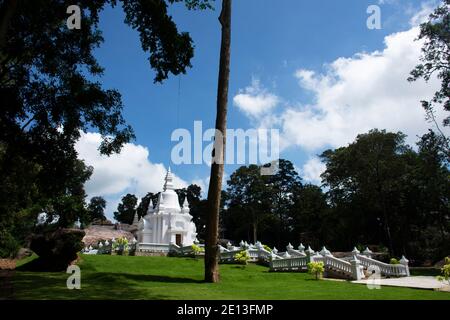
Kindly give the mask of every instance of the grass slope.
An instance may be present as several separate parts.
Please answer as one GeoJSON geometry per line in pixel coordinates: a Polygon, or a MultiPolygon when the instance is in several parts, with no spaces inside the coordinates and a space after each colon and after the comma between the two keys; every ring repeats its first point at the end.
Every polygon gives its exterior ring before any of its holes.
{"type": "Polygon", "coordinates": [[[83,255],[80,265],[81,271],[81,290],[67,290],[66,281],[69,275],[65,273],[51,273],[16,271],[14,277],[14,298],[19,299],[450,299],[450,293],[405,288],[383,287],[379,290],[369,290],[366,286],[343,282],[321,280],[317,281],[306,273],[270,273],[266,267],[251,264],[244,268],[236,265],[221,265],[221,282],[217,284],[203,283],[203,261],[189,258],[108,256],[83,255]]]}

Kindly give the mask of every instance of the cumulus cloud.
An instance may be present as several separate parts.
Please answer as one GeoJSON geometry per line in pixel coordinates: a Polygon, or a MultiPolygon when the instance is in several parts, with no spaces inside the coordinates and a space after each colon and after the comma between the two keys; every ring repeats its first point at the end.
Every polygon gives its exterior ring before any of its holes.
{"type": "Polygon", "coordinates": [[[416,135],[424,134],[429,126],[424,120],[424,112],[420,106],[420,101],[431,97],[438,86],[438,82],[435,78],[428,83],[421,81],[410,83],[406,80],[410,72],[418,62],[422,43],[415,40],[418,34],[418,28],[414,27],[408,31],[396,33],[385,37],[385,50],[368,53],[359,53],[350,58],[340,58],[331,63],[323,74],[308,70],[297,70],[294,76],[298,79],[300,87],[313,93],[314,99],[311,104],[298,107],[290,107],[281,115],[283,136],[288,145],[296,145],[309,150],[316,150],[327,146],[336,147],[344,145],[354,140],[357,134],[366,132],[373,128],[386,129],[392,131],[402,131],[408,135],[411,143],[416,140],[416,135]]]}
{"type": "MultiPolygon", "coordinates": [[[[143,146],[131,143],[125,144],[120,154],[114,154],[108,157],[100,154],[98,150],[101,140],[100,134],[88,132],[82,134],[76,145],[76,149],[80,159],[84,160],[86,164],[95,168],[90,180],[85,185],[86,191],[89,197],[96,196],[102,196],[106,198],[108,203],[107,210],[108,217],[112,218],[112,213],[116,208],[122,196],[128,193],[134,194],[139,198],[143,196],[148,192],[158,192],[162,190],[165,175],[167,168],[161,163],[152,163],[149,159],[149,149],[143,146]]],[[[174,184],[176,188],[188,186],[186,182],[175,174],[174,177],[174,184]]]]}
{"type": "Polygon", "coordinates": [[[259,80],[254,78],[252,81],[251,85],[242,90],[236,95],[234,96],[233,101],[234,105],[242,111],[249,116],[254,117],[258,117],[272,110],[279,102],[278,96],[268,92],[265,88],[261,87],[259,80]]]}
{"type": "MultiPolygon", "coordinates": [[[[292,147],[298,147],[310,157],[301,170],[305,179],[317,183],[321,181],[319,177],[324,167],[314,155],[326,149],[344,146],[353,141],[359,133],[365,133],[374,128],[383,129],[394,132],[401,131],[408,136],[407,143],[414,145],[418,136],[423,135],[433,125],[425,121],[425,113],[421,106],[420,100],[429,100],[440,86],[439,79],[432,79],[427,83],[421,80],[410,82],[406,81],[410,72],[419,62],[423,42],[416,40],[419,33],[418,24],[431,12],[433,5],[429,1],[423,5],[421,10],[411,18],[411,24],[417,25],[408,30],[391,34],[384,38],[384,49],[371,52],[359,52],[350,57],[341,57],[325,65],[322,71],[299,69],[294,72],[294,77],[298,82],[300,89],[312,93],[312,98],[307,104],[297,103],[286,103],[289,99],[277,99],[283,102],[283,108],[272,110],[255,119],[259,127],[280,129],[280,151],[292,147]]],[[[439,124],[444,116],[443,108],[436,108],[436,117],[439,124]]],[[[256,117],[249,117],[253,122],[256,117]]],[[[270,95],[266,89],[265,94],[270,95]]],[[[448,128],[443,129],[448,132],[448,128]]]]}
{"type": "Polygon", "coordinates": [[[302,168],[299,172],[305,182],[307,182],[318,185],[321,185],[321,179],[320,175],[325,171],[326,167],[326,165],[317,157],[312,157],[304,164],[302,168]]]}

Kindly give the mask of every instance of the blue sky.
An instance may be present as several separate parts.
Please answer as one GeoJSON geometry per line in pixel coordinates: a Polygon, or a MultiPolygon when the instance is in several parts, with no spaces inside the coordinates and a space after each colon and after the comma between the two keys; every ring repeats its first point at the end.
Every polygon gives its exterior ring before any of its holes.
{"type": "MultiPolygon", "coordinates": [[[[410,51],[407,46],[421,47],[410,43],[413,26],[436,2],[389,0],[318,0],[314,1],[284,0],[234,0],[233,5],[231,59],[228,123],[229,128],[246,128],[273,127],[281,130],[283,143],[281,157],[292,160],[305,180],[318,183],[317,177],[322,169],[315,156],[326,148],[344,145],[352,141],[356,133],[375,126],[384,126],[383,117],[396,117],[407,109],[389,112],[398,101],[405,102],[404,96],[394,96],[399,92],[409,96],[406,80],[407,72],[396,76],[391,67],[403,62],[401,50],[410,51]],[[380,5],[382,26],[381,30],[369,30],[366,25],[368,5],[380,5]],[[377,86],[380,106],[364,111],[367,97],[377,86]],[[266,110],[261,114],[249,114],[246,103],[253,102],[266,110]],[[386,83],[392,82],[395,86],[404,80],[398,89],[386,83]],[[297,127],[304,128],[307,132],[296,131],[297,127]],[[237,99],[238,94],[247,99],[237,99]],[[349,117],[353,110],[360,110],[349,117]]],[[[220,28],[217,18],[219,11],[189,11],[180,3],[169,8],[180,30],[189,32],[195,43],[195,56],[186,75],[172,76],[162,84],[153,84],[154,73],[149,66],[146,55],[141,48],[138,33],[123,23],[124,15],[120,7],[106,9],[101,16],[101,27],[106,42],[94,53],[106,72],[100,80],[106,88],[117,88],[123,96],[125,120],[135,129],[136,139],[122,157],[124,167],[115,167],[114,163],[91,154],[92,148],[80,147],[80,156],[94,167],[94,177],[87,185],[88,195],[103,195],[110,201],[109,212],[125,192],[144,193],[144,188],[157,189],[162,181],[147,184],[137,181],[148,174],[141,170],[158,170],[158,175],[147,175],[149,179],[160,179],[162,165],[169,166],[184,183],[196,182],[207,188],[208,165],[175,165],[171,163],[171,150],[176,143],[170,140],[172,131],[177,128],[193,129],[194,120],[202,120],[204,129],[213,127],[215,118],[220,36],[220,28]],[[134,171],[129,177],[121,176],[122,185],[105,192],[109,183],[114,184],[115,176],[107,171],[134,171]],[[126,168],[127,156],[136,150],[140,154],[135,157],[138,168],[126,168]]],[[[427,127],[417,103],[414,118],[392,120],[385,126],[391,130],[401,130],[413,135],[423,132],[427,127]]],[[[432,91],[429,85],[418,83],[416,102],[432,91]]],[[[236,169],[237,165],[227,165],[225,171],[229,175],[236,169]]],[[[411,63],[397,70],[407,70],[411,63]]]]}

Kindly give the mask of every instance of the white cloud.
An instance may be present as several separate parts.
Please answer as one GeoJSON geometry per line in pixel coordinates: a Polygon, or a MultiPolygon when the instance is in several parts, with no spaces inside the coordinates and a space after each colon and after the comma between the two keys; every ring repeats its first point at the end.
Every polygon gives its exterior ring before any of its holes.
{"type": "MultiPolygon", "coordinates": [[[[101,140],[100,134],[87,132],[82,134],[76,145],[76,149],[79,155],[79,158],[84,160],[87,165],[93,166],[94,170],[90,180],[86,182],[85,187],[89,198],[93,196],[103,196],[108,200],[107,211],[108,218],[112,218],[112,213],[116,208],[122,196],[128,193],[135,194],[139,199],[148,192],[158,192],[162,190],[167,167],[160,163],[152,163],[149,159],[149,150],[145,147],[140,145],[129,143],[125,144],[120,154],[114,154],[108,157],[100,154],[98,150],[101,140]]],[[[176,188],[185,187],[187,183],[174,174],[174,184],[176,188]]]]}
{"type": "Polygon", "coordinates": [[[438,5],[437,1],[433,0],[429,1],[428,1],[421,3],[421,7],[419,11],[414,14],[410,19],[409,24],[413,27],[420,25],[422,23],[427,21],[430,15],[438,5]]]}
{"type": "Polygon", "coordinates": [[[242,90],[236,95],[234,96],[233,101],[234,105],[238,107],[242,111],[249,116],[258,117],[272,110],[279,102],[279,98],[275,94],[268,93],[266,89],[262,88],[258,79],[252,79],[252,82],[250,86],[242,90]]]}
{"type": "Polygon", "coordinates": [[[390,131],[401,131],[408,135],[410,144],[416,140],[416,136],[424,133],[430,125],[424,121],[424,112],[421,107],[420,101],[431,97],[439,85],[435,78],[428,83],[419,80],[410,84],[407,80],[409,73],[419,61],[421,42],[415,40],[418,34],[418,27],[390,35],[385,38],[385,50],[368,53],[358,53],[350,58],[340,58],[328,65],[326,71],[320,74],[310,70],[299,70],[294,73],[301,87],[313,93],[314,99],[310,105],[294,106],[286,108],[284,112],[278,116],[281,120],[283,147],[295,145],[311,151],[331,146],[335,147],[342,146],[354,140],[357,134],[366,132],[373,128],[386,129],[390,131]]]}
{"type": "Polygon", "coordinates": [[[301,177],[307,182],[318,185],[321,185],[321,179],[320,175],[325,171],[326,167],[326,165],[317,157],[312,157],[304,164],[302,168],[299,172],[301,177]]]}

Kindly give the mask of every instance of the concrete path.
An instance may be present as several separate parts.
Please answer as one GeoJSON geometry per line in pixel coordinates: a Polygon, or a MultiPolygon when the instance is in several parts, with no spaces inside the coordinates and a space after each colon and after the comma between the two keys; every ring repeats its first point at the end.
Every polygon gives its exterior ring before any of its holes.
{"type": "Polygon", "coordinates": [[[442,282],[438,281],[435,277],[429,276],[409,276],[411,277],[391,278],[384,278],[377,280],[366,280],[352,281],[352,283],[363,284],[369,283],[373,285],[378,284],[388,286],[393,286],[413,288],[426,289],[440,290],[445,291],[449,291],[449,286],[447,282],[442,282]]]}

